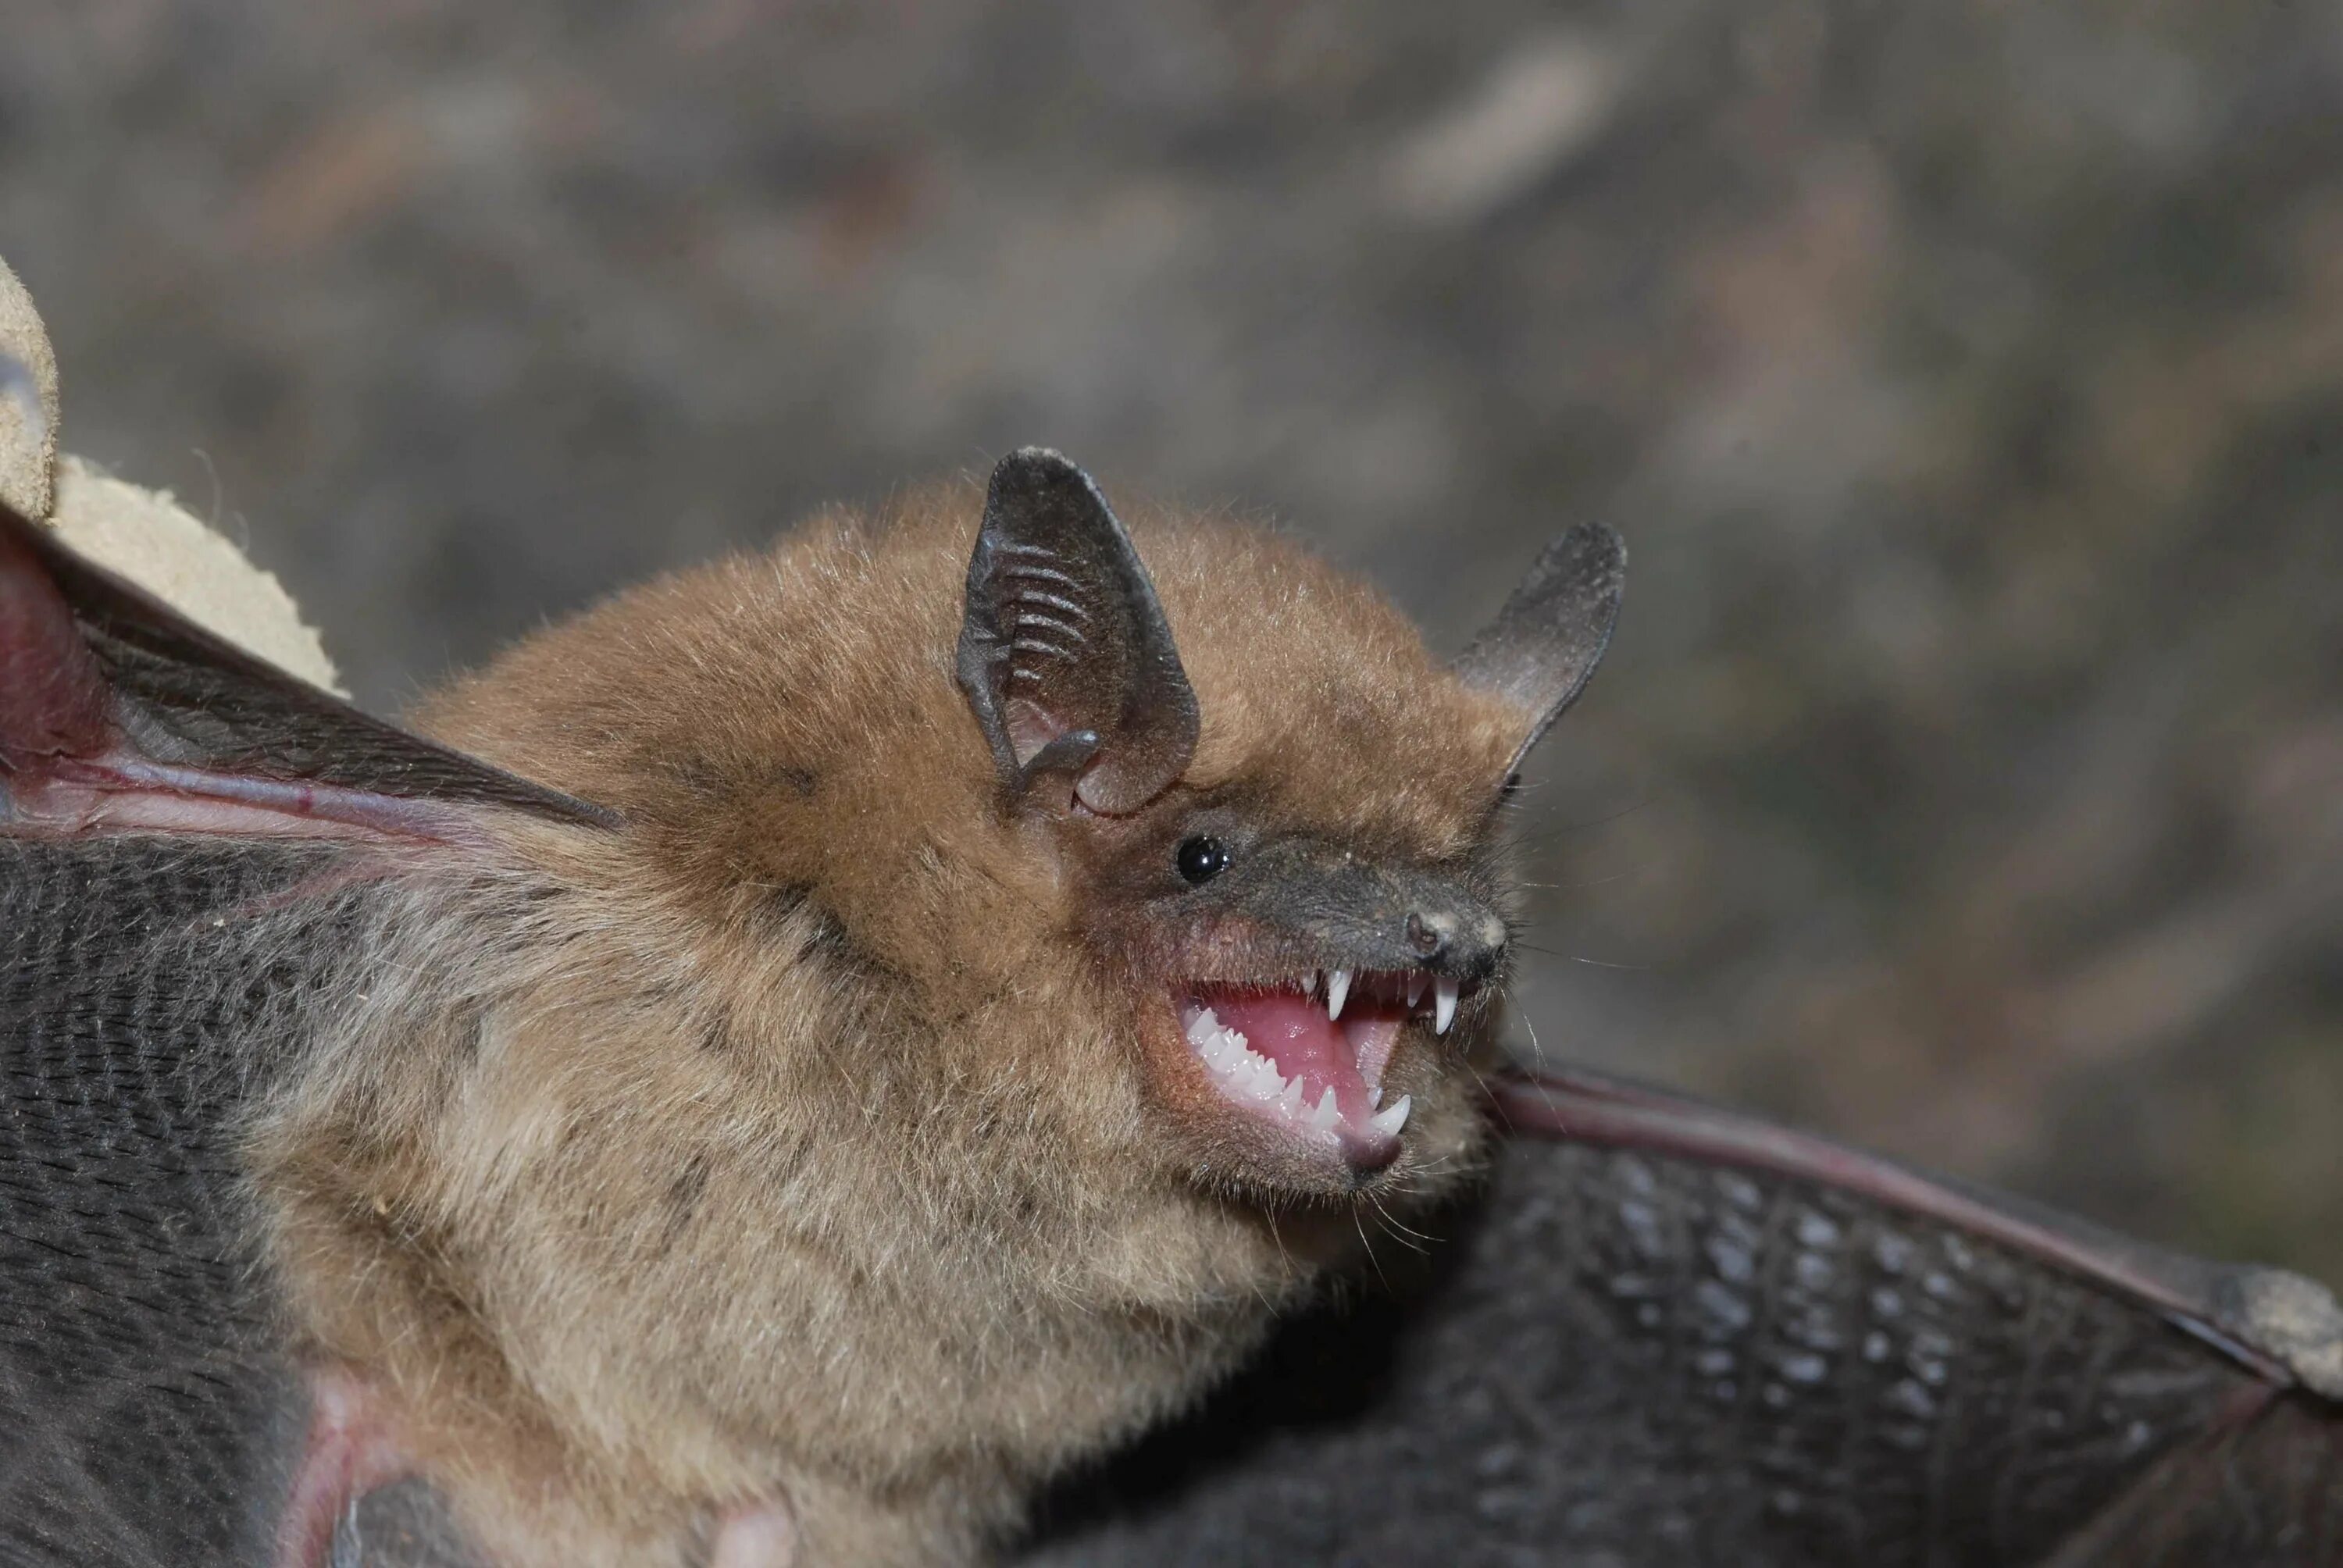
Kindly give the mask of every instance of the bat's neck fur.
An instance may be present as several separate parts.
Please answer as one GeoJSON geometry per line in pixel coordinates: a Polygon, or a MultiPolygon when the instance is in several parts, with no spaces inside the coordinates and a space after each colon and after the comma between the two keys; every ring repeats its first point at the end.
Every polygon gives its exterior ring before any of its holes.
{"type": "MultiPolygon", "coordinates": [[[[916,498],[881,526],[826,519],[758,557],[656,584],[540,636],[429,706],[423,721],[449,741],[627,814],[617,834],[523,825],[466,886],[417,873],[382,879],[349,990],[300,1087],[256,1142],[293,1312],[317,1353],[357,1365],[391,1392],[429,1469],[487,1538],[521,1562],[678,1562],[710,1509],[785,1493],[818,1562],[934,1561],[970,1555],[1011,1526],[1035,1482],[1195,1398],[1338,1256],[1357,1221],[1346,1204],[1268,1206],[1214,1190],[1212,1172],[1161,1138],[1136,1043],[1139,1012],[1166,1001],[1091,940],[1075,870],[1041,822],[1003,809],[983,739],[951,681],[951,654],[975,497],[957,490],[916,498]],[[528,1498],[529,1517],[496,1513],[489,1496],[528,1498]]],[[[1242,780],[1266,813],[1424,860],[1475,854],[1520,717],[1442,673],[1404,619],[1368,591],[1252,528],[1135,519],[1205,719],[1186,787],[1242,780]]],[[[1476,1125],[1461,1091],[1423,1106],[1388,1203],[1427,1192],[1469,1165],[1476,1125]]]]}

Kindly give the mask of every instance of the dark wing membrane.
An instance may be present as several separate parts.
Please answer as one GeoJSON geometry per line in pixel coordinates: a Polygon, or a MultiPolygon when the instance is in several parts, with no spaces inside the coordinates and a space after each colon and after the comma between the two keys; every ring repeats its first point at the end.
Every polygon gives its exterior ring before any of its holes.
{"type": "MultiPolygon", "coordinates": [[[[63,599],[112,697],[111,714],[133,751],[152,763],[267,780],[300,781],[402,800],[489,805],[608,827],[616,824],[612,813],[419,738],[292,677],[195,624],[142,589],[73,554],[43,529],[0,506],[0,573],[38,571],[63,599]]],[[[0,616],[0,668],[8,668],[7,626],[0,616]]],[[[8,693],[0,691],[0,740],[5,740],[8,693]]]]}
{"type": "Polygon", "coordinates": [[[450,1563],[427,1497],[410,1487],[342,1517],[287,1518],[312,1442],[310,1381],[287,1350],[259,1239],[259,1212],[238,1161],[241,1136],[308,1048],[322,1013],[354,990],[389,877],[468,876],[482,849],[481,818],[496,810],[598,825],[608,814],[397,730],[226,646],[131,587],[80,562],[24,519],[0,508],[0,1568],[318,1568],[328,1534],[338,1563],[450,1563]]]}
{"type": "Polygon", "coordinates": [[[2324,1299],[2261,1288],[2291,1278],[2170,1259],[1819,1142],[1655,1092],[1584,1075],[1501,1091],[1517,1126],[1492,1188],[1404,1307],[1390,1300],[1291,1324],[1262,1367],[1194,1421],[1061,1500],[1036,1562],[1692,1564],[2320,1564],[2343,1561],[2343,1410],[2303,1386],[2286,1359],[2305,1311],[2273,1325],[2253,1302],[2324,1299]]]}
{"type": "Polygon", "coordinates": [[[0,835],[0,1563],[80,1567],[266,1563],[307,1416],[306,1387],[272,1342],[248,1204],[236,1168],[232,1132],[246,1097],[267,1083],[306,997],[302,961],[249,970],[219,961],[246,910],[286,894],[316,869],[320,851],[284,846],[197,846],[154,837],[24,843],[0,835]]]}

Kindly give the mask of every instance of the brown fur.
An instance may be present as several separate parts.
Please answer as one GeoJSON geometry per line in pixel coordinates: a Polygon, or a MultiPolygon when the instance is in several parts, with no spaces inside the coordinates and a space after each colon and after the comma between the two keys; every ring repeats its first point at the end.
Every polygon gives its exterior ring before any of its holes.
{"type": "Polygon", "coordinates": [[[1225,1140],[1162,989],[1183,955],[1117,915],[1110,870],[1117,855],[1160,854],[1197,800],[1236,799],[1259,819],[1409,864],[1456,864],[1485,853],[1493,794],[1525,717],[1448,676],[1388,603],[1276,537],[1225,520],[1131,516],[1203,715],[1195,759],[1167,797],[1132,819],[1081,825],[1003,809],[985,744],[951,675],[963,575],[981,498],[958,486],[913,497],[876,524],[829,516],[751,556],[658,581],[533,638],[426,706],[423,727],[459,747],[626,813],[619,834],[513,826],[510,859],[457,889],[421,876],[377,944],[379,989],[351,1005],[320,1068],[256,1144],[296,1314],[312,1348],[386,1389],[427,1471],[489,1546],[519,1563],[683,1563],[722,1506],[786,1496],[816,1563],[966,1559],[1012,1527],[1036,1483],[1187,1403],[1260,1341],[1273,1313],[1356,1247],[1357,1204],[1413,1201],[1467,1169],[1479,1134],[1456,1045],[1409,1030],[1388,1080],[1416,1097],[1403,1158],[1361,1197],[1264,1191],[1225,1140]]]}

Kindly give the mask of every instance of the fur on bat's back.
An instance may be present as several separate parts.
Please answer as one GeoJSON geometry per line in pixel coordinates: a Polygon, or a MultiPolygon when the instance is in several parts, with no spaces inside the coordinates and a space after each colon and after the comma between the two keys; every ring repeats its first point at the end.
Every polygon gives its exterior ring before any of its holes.
{"type": "MultiPolygon", "coordinates": [[[[1186,1402],[1232,1364],[1353,1231],[1347,1209],[1265,1211],[1228,1199],[1151,1137],[1132,1020],[1162,994],[1136,994],[1083,946],[1084,905],[1040,826],[1000,809],[990,756],[951,675],[975,491],[920,493],[875,521],[821,518],[773,549],[659,581],[535,638],[426,706],[424,726],[454,745],[625,813],[616,836],[515,823],[508,869],[402,884],[357,996],[254,1147],[289,1298],[316,1351],[368,1369],[401,1403],[415,1442],[486,1542],[524,1562],[662,1561],[709,1507],[787,1491],[818,1562],[928,1561],[963,1554],[1011,1525],[1031,1483],[1186,1402]]],[[[1232,521],[1131,516],[1204,718],[1184,787],[1240,782],[1262,815],[1424,861],[1472,852],[1520,717],[1442,672],[1405,618],[1370,591],[1264,532],[1232,521]]],[[[1448,1151],[1412,1179],[1418,1191],[1455,1177],[1474,1141],[1469,1107],[1443,1102],[1419,1111],[1423,1147],[1448,1151]]]]}

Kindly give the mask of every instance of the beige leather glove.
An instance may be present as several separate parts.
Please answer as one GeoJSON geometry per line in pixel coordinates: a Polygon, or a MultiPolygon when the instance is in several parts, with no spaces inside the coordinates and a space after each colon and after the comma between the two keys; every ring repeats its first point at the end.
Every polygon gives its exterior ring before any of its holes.
{"type": "Polygon", "coordinates": [[[24,516],[51,524],[77,552],[146,588],[213,631],[316,685],[337,690],[336,673],[317,632],[301,620],[297,607],[274,577],[253,567],[235,546],[181,508],[167,492],[152,491],[116,479],[56,449],[60,411],[56,367],[50,342],[28,293],[7,266],[0,260],[0,499],[24,516]]]}

